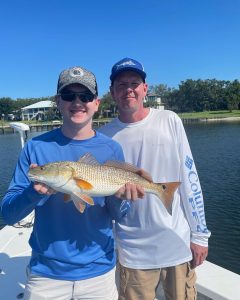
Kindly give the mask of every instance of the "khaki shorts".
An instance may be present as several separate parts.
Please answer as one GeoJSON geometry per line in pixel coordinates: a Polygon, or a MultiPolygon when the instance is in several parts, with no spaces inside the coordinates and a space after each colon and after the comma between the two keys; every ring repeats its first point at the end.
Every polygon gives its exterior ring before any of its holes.
{"type": "Polygon", "coordinates": [[[155,299],[160,282],[162,283],[166,300],[196,300],[196,295],[197,295],[195,286],[196,280],[196,275],[194,270],[191,270],[189,263],[185,263],[177,266],[159,269],[142,270],[136,269],[132,269],[124,267],[119,264],[118,267],[120,280],[119,291],[119,300],[153,300],[155,299]]]}

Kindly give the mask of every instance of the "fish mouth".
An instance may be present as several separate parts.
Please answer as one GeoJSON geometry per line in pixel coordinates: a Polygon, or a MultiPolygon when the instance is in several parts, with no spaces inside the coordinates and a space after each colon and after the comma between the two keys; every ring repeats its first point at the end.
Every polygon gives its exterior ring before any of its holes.
{"type": "Polygon", "coordinates": [[[28,176],[31,181],[36,181],[41,179],[37,176],[32,174],[28,174],[28,176]]]}

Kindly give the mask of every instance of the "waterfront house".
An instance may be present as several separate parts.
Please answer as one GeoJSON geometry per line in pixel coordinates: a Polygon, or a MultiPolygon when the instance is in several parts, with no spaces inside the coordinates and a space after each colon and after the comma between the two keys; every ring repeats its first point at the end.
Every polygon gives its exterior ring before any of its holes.
{"type": "Polygon", "coordinates": [[[55,103],[52,101],[48,100],[46,101],[41,101],[34,104],[29,105],[25,107],[21,108],[21,118],[23,121],[26,120],[34,120],[32,119],[41,120],[45,120],[46,118],[47,113],[53,108],[55,107],[55,103]]]}
{"type": "Polygon", "coordinates": [[[158,95],[154,93],[148,93],[145,98],[144,101],[146,104],[147,102],[149,106],[152,107],[156,108],[160,110],[164,110],[164,105],[161,100],[161,97],[158,95]]]}

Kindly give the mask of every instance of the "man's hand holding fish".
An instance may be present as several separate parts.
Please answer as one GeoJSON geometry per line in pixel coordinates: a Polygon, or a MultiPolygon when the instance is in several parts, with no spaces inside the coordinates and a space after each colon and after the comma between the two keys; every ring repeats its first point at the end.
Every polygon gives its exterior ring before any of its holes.
{"type": "Polygon", "coordinates": [[[140,199],[142,199],[144,196],[144,189],[139,185],[134,184],[130,183],[126,183],[125,185],[118,190],[115,194],[116,197],[121,199],[125,199],[134,201],[140,199]]]}

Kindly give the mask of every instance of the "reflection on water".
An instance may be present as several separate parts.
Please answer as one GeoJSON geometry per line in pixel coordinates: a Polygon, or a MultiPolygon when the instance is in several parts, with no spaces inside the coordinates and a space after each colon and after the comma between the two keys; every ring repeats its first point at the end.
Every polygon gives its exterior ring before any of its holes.
{"type": "MultiPolygon", "coordinates": [[[[208,228],[212,233],[209,243],[209,261],[215,263],[236,273],[240,274],[240,207],[240,190],[238,181],[240,177],[240,157],[239,153],[240,145],[240,123],[223,123],[211,124],[205,123],[203,124],[186,124],[185,126],[197,168],[201,182],[205,201],[205,208],[208,228]]],[[[16,163],[21,148],[19,136],[16,132],[16,134],[0,135],[0,199],[6,191],[16,163]]],[[[34,133],[30,133],[30,137],[40,134],[38,131],[34,133]]]]}

